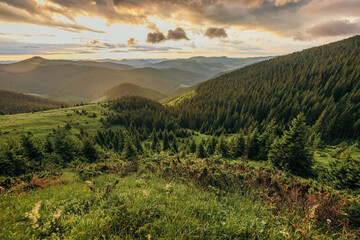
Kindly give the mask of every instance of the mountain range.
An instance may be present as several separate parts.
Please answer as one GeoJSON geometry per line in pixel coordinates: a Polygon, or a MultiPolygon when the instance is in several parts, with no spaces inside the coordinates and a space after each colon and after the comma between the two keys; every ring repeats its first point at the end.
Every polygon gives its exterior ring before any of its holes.
{"type": "MultiPolygon", "coordinates": [[[[80,100],[89,102],[95,99],[99,99],[109,89],[123,83],[131,83],[143,88],[147,88],[161,93],[167,96],[179,92],[177,89],[183,89],[208,79],[214,75],[260,61],[268,59],[269,58],[247,58],[243,59],[220,57],[195,57],[188,59],[177,59],[173,60],[159,59],[138,59],[87,61],[57,60],[50,60],[39,57],[34,57],[23,61],[5,64],[0,64],[0,89],[32,94],[49,98],[63,100],[69,103],[79,103],[80,100]]],[[[134,94],[129,88],[122,88],[123,92],[119,94],[119,97],[134,94]],[[129,93],[125,92],[129,89],[129,93]]],[[[139,93],[145,91],[136,91],[139,93]]]]}

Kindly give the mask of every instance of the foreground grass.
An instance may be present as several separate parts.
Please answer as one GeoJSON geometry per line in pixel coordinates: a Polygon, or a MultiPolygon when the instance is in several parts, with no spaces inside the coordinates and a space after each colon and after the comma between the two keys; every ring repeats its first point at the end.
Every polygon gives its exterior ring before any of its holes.
{"type": "Polygon", "coordinates": [[[0,201],[0,239],[32,239],[47,238],[56,239],[60,238],[71,239],[112,239],[116,238],[133,239],[244,239],[275,239],[295,237],[289,226],[282,225],[281,221],[274,218],[271,208],[260,199],[254,199],[242,192],[230,193],[219,195],[212,191],[206,191],[195,186],[189,181],[167,180],[151,175],[130,176],[122,178],[110,174],[97,177],[92,183],[79,181],[72,175],[67,174],[66,177],[72,179],[69,184],[32,191],[24,195],[17,196],[10,194],[3,196],[0,201]],[[112,189],[116,180],[120,182],[112,189]]]}
{"type": "Polygon", "coordinates": [[[80,128],[91,134],[95,133],[102,125],[99,119],[103,116],[103,112],[108,112],[108,109],[104,108],[99,105],[87,105],[77,107],[58,109],[32,113],[0,116],[0,141],[4,140],[10,137],[17,137],[24,133],[31,131],[35,136],[43,137],[59,126],[64,126],[68,123],[70,124],[73,132],[79,132],[80,128]],[[87,114],[79,114],[86,110],[87,114]],[[95,112],[96,117],[92,117],[95,112]]]}

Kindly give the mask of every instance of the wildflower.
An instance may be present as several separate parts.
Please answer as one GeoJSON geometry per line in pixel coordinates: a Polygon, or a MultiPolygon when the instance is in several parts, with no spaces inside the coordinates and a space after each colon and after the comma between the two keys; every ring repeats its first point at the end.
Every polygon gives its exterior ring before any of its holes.
{"type": "Polygon", "coordinates": [[[32,210],[31,213],[26,213],[26,217],[28,217],[31,221],[32,219],[32,223],[34,228],[38,228],[39,227],[39,223],[38,225],[37,222],[40,217],[39,211],[42,201],[39,201],[32,210]]]}

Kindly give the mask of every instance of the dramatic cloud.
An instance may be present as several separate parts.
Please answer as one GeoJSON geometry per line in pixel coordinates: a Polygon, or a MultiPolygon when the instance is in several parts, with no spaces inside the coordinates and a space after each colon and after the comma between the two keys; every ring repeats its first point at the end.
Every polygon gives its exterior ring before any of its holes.
{"type": "Polygon", "coordinates": [[[209,27],[206,31],[205,33],[205,37],[206,36],[211,39],[216,38],[226,38],[227,36],[227,34],[224,28],[209,27]]]}
{"type": "MultiPolygon", "coordinates": [[[[45,26],[49,26],[58,28],[69,31],[78,32],[86,30],[99,33],[103,33],[103,31],[95,30],[77,23],[76,22],[70,23],[59,21],[54,18],[52,14],[58,14],[61,9],[56,8],[48,6],[44,6],[39,4],[34,0],[0,0],[0,11],[1,21],[20,23],[27,23],[45,26]]],[[[65,13],[62,15],[67,16],[65,13]]]]}
{"type": "Polygon", "coordinates": [[[64,52],[72,52],[77,49],[81,47],[81,45],[73,44],[40,44],[28,43],[12,41],[4,39],[0,39],[0,55],[40,55],[53,54],[53,52],[63,51],[64,52]]]}
{"type": "Polygon", "coordinates": [[[167,40],[172,40],[176,41],[181,40],[190,40],[186,35],[185,31],[184,30],[184,29],[178,27],[174,30],[170,30],[168,31],[167,40]]]}
{"type": "Polygon", "coordinates": [[[154,31],[156,32],[148,33],[146,42],[148,43],[152,43],[154,44],[162,42],[164,42],[166,39],[165,35],[162,32],[158,31],[154,31]]]}
{"type": "Polygon", "coordinates": [[[138,44],[140,42],[134,38],[130,38],[127,42],[127,46],[133,46],[138,44]]]}
{"type": "Polygon", "coordinates": [[[347,35],[360,33],[360,27],[358,23],[350,23],[350,21],[344,20],[334,20],[328,22],[317,25],[308,29],[308,33],[316,37],[331,36],[347,35]]]}
{"type": "Polygon", "coordinates": [[[2,3],[0,6],[0,14],[5,20],[15,22],[30,23],[49,26],[55,26],[59,28],[71,31],[99,31],[77,23],[76,18],[81,16],[90,17],[98,17],[106,20],[108,25],[115,23],[123,23],[133,25],[143,25],[154,31],[158,30],[156,25],[151,20],[156,19],[175,21],[180,21],[202,26],[213,25],[233,26],[243,29],[259,29],[274,32],[281,32],[285,29],[291,29],[296,27],[302,22],[298,19],[293,17],[297,11],[312,0],[153,0],[151,1],[143,0],[42,0],[43,4],[39,4],[37,0],[0,0],[2,3]],[[54,15],[68,19],[71,23],[58,20],[63,18],[54,18],[54,15]]]}
{"type": "Polygon", "coordinates": [[[303,31],[296,32],[294,36],[294,40],[305,41],[311,40],[315,38],[324,37],[344,36],[351,35],[359,34],[360,32],[360,22],[353,22],[353,23],[347,20],[332,20],[330,21],[321,23],[317,25],[310,27],[303,31]]]}
{"type": "Polygon", "coordinates": [[[184,29],[178,27],[174,30],[168,30],[168,33],[166,38],[164,34],[158,30],[153,31],[155,32],[148,33],[146,42],[155,44],[167,41],[168,40],[178,41],[181,40],[190,40],[186,35],[184,29]]]}

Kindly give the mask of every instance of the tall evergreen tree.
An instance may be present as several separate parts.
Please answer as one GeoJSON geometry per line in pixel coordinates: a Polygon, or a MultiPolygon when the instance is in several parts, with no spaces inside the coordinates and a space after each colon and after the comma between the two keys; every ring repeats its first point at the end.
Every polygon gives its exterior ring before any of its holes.
{"type": "Polygon", "coordinates": [[[84,156],[88,161],[89,162],[95,162],[98,158],[98,153],[96,148],[92,141],[87,138],[85,138],[83,142],[84,143],[83,148],[83,152],[84,156]]]}
{"type": "Polygon", "coordinates": [[[138,157],[137,156],[137,152],[136,148],[133,143],[133,142],[128,135],[127,137],[126,135],[125,139],[125,143],[124,148],[122,153],[122,157],[127,160],[138,157]]]}
{"type": "Polygon", "coordinates": [[[172,150],[176,153],[179,151],[178,148],[177,140],[175,136],[173,136],[172,143],[172,147],[171,145],[172,150]]]}
{"type": "Polygon", "coordinates": [[[248,158],[254,160],[258,160],[258,158],[260,151],[260,147],[259,134],[257,129],[255,129],[250,135],[248,138],[247,143],[247,152],[248,158]]]}
{"type": "Polygon", "coordinates": [[[143,147],[140,140],[138,131],[137,131],[135,127],[134,132],[134,144],[136,148],[138,153],[141,154],[143,153],[143,147]]]}
{"type": "Polygon", "coordinates": [[[170,144],[167,130],[165,129],[164,133],[163,134],[163,151],[165,151],[169,149],[170,148],[170,144]]]}
{"type": "Polygon", "coordinates": [[[196,151],[197,146],[196,145],[194,138],[191,143],[189,148],[191,153],[195,153],[196,151]]]}
{"type": "Polygon", "coordinates": [[[245,149],[245,140],[243,132],[241,131],[239,134],[232,139],[232,150],[231,148],[232,155],[234,158],[238,158],[244,155],[245,149]]]}
{"type": "Polygon", "coordinates": [[[229,151],[227,142],[224,136],[225,135],[221,135],[221,136],[216,146],[215,153],[220,155],[224,157],[227,157],[228,155],[228,151],[229,151]]]}
{"type": "Polygon", "coordinates": [[[159,142],[157,136],[156,130],[154,127],[153,130],[151,137],[152,141],[151,144],[151,148],[154,152],[155,151],[157,150],[157,146],[159,142]]]}
{"type": "Polygon", "coordinates": [[[306,146],[306,128],[305,117],[301,112],[296,118],[292,120],[291,125],[289,130],[285,132],[284,136],[280,139],[276,140],[272,146],[272,148],[269,153],[269,160],[277,167],[281,169],[288,170],[295,174],[303,176],[307,176],[311,175],[312,168],[313,164],[313,157],[310,151],[306,146]]]}
{"type": "Polygon", "coordinates": [[[204,145],[205,145],[204,142],[205,141],[201,141],[197,147],[196,156],[199,158],[204,158],[206,157],[206,153],[204,145]]]}

